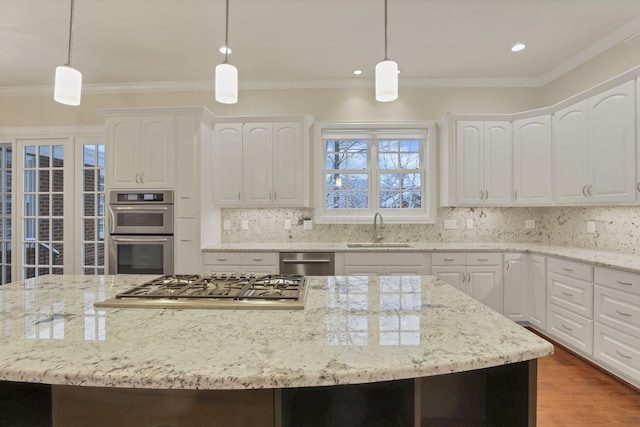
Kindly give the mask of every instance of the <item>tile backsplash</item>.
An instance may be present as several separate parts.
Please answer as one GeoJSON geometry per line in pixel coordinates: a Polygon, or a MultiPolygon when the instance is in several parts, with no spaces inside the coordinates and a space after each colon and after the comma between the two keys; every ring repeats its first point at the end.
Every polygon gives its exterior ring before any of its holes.
{"type": "MultiPolygon", "coordinates": [[[[438,208],[437,223],[432,225],[420,224],[401,225],[397,224],[386,224],[383,233],[385,242],[532,242],[567,245],[576,247],[635,254],[640,255],[640,207],[518,207],[438,208]],[[444,220],[456,220],[458,229],[444,230],[444,220]],[[595,221],[595,234],[587,234],[587,221],[595,221]],[[535,220],[535,229],[526,229],[526,220],[535,220]],[[467,222],[470,218],[473,228],[467,230],[467,222]]],[[[313,218],[313,208],[270,208],[240,209],[222,209],[222,222],[229,221],[231,230],[222,230],[222,243],[274,242],[281,243],[370,242],[373,236],[373,220],[368,224],[314,224],[311,230],[303,229],[303,220],[313,218]],[[284,226],[286,219],[291,221],[291,230],[285,230],[284,226]],[[248,230],[241,230],[242,220],[248,221],[248,230]]]]}

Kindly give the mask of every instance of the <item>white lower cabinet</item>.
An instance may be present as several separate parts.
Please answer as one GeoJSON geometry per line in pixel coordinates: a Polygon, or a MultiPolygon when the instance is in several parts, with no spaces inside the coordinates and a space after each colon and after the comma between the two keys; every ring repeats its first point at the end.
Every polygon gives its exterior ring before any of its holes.
{"type": "Polygon", "coordinates": [[[622,378],[637,386],[640,386],[640,339],[636,337],[624,333],[600,323],[596,321],[594,332],[594,357],[600,362],[622,374],[622,378]]]}
{"type": "Polygon", "coordinates": [[[504,308],[504,291],[502,253],[479,253],[432,253],[432,274],[442,280],[454,286],[498,312],[503,314],[504,308]]]}
{"type": "Polygon", "coordinates": [[[535,254],[529,254],[527,267],[528,281],[527,304],[528,320],[531,325],[544,332],[546,325],[546,257],[535,254]]]}
{"type": "Polygon", "coordinates": [[[631,273],[597,267],[595,271],[594,302],[594,358],[600,363],[612,369],[625,380],[640,388],[640,275],[631,273]]]}
{"type": "Polygon", "coordinates": [[[547,323],[546,332],[550,335],[569,347],[587,355],[593,355],[593,267],[586,264],[554,258],[549,258],[548,262],[547,285],[547,323]]]}
{"type": "Polygon", "coordinates": [[[347,252],[344,256],[344,275],[350,276],[377,275],[425,275],[430,274],[429,254],[418,252],[389,253],[391,252],[347,252]]]}
{"type": "Polygon", "coordinates": [[[592,355],[593,351],[593,321],[585,318],[553,304],[549,304],[547,308],[547,326],[546,331],[549,335],[571,348],[588,355],[592,355]]]}
{"type": "Polygon", "coordinates": [[[528,316],[527,311],[527,291],[528,287],[527,272],[528,263],[527,262],[527,255],[522,253],[506,253],[504,256],[504,309],[503,314],[514,321],[522,322],[527,321],[528,316]]]}
{"type": "Polygon", "coordinates": [[[223,251],[219,252],[203,252],[203,271],[206,273],[252,273],[258,275],[275,274],[278,270],[278,257],[276,252],[228,252],[223,251]]]}

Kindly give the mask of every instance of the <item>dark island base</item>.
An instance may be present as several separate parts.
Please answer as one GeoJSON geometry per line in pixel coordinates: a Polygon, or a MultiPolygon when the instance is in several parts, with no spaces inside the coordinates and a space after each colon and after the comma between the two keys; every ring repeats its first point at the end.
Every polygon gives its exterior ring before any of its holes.
{"type": "Polygon", "coordinates": [[[27,427],[119,426],[260,427],[387,427],[534,427],[536,423],[536,397],[537,361],[533,360],[486,369],[421,378],[377,383],[339,386],[256,390],[156,390],[61,386],[0,382],[0,425],[27,427]]]}

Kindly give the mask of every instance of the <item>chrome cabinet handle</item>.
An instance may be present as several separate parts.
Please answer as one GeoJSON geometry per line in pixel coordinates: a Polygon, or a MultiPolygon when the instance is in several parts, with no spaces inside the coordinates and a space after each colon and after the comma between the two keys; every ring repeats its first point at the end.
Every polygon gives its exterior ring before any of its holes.
{"type": "Polygon", "coordinates": [[[139,183],[139,173],[136,173],[135,179],[136,183],[139,183]]]}
{"type": "Polygon", "coordinates": [[[616,348],[616,352],[618,355],[628,359],[631,359],[632,357],[633,356],[629,356],[622,353],[618,350],[616,348]]]}
{"type": "Polygon", "coordinates": [[[277,201],[277,193],[278,192],[274,191],[274,201],[277,201]]]}
{"type": "Polygon", "coordinates": [[[269,192],[269,200],[272,200],[272,196],[271,198],[272,195],[272,193],[270,190],[269,192]]]}
{"type": "Polygon", "coordinates": [[[563,291],[562,290],[562,294],[566,296],[571,296],[572,298],[573,294],[563,291]]]}
{"type": "Polygon", "coordinates": [[[481,200],[484,200],[484,193],[482,189],[481,192],[481,200]]]}
{"type": "Polygon", "coordinates": [[[587,197],[587,192],[586,194],[587,186],[588,185],[584,185],[582,191],[584,196],[587,197]]]}
{"type": "Polygon", "coordinates": [[[515,192],[514,197],[515,195],[514,199],[516,200],[518,199],[518,195],[516,194],[518,194],[518,190],[516,188],[515,192]]]}
{"type": "Polygon", "coordinates": [[[640,193],[640,182],[639,181],[637,185],[637,189],[640,193]]]}
{"type": "Polygon", "coordinates": [[[573,269],[567,268],[565,267],[561,268],[565,271],[569,272],[573,272],[573,269]]]}
{"type": "Polygon", "coordinates": [[[241,192],[238,192],[238,200],[241,200],[241,192]]]}
{"type": "Polygon", "coordinates": [[[566,326],[567,325],[562,324],[561,326],[565,329],[570,330],[568,331],[573,331],[573,329],[566,326]]]}
{"type": "Polygon", "coordinates": [[[587,189],[587,194],[588,192],[589,196],[592,196],[592,192],[591,191],[592,185],[589,185],[587,189]]]}
{"type": "Polygon", "coordinates": [[[486,190],[485,189],[486,195],[485,199],[488,200],[489,194],[488,190],[486,190]]]}
{"type": "Polygon", "coordinates": [[[229,259],[227,258],[216,258],[216,260],[221,262],[226,261],[229,259]]]}
{"type": "Polygon", "coordinates": [[[450,262],[454,261],[454,259],[450,258],[444,258],[443,261],[450,262]]]}
{"type": "Polygon", "coordinates": [[[257,262],[261,261],[264,259],[262,258],[252,258],[252,261],[257,262]]]}
{"type": "Polygon", "coordinates": [[[633,284],[629,282],[625,282],[618,280],[616,280],[616,283],[623,285],[630,286],[633,284]]]}
{"type": "Polygon", "coordinates": [[[470,273],[467,273],[468,277],[468,283],[471,283],[471,278],[470,273]]]}
{"type": "Polygon", "coordinates": [[[489,260],[486,258],[477,258],[477,260],[481,262],[485,262],[489,260]]]}
{"type": "Polygon", "coordinates": [[[623,316],[631,316],[631,314],[629,313],[622,312],[616,309],[615,311],[617,311],[615,312],[623,316]]]}
{"type": "Polygon", "coordinates": [[[509,260],[505,260],[506,268],[507,272],[510,269],[510,265],[509,260]]]}

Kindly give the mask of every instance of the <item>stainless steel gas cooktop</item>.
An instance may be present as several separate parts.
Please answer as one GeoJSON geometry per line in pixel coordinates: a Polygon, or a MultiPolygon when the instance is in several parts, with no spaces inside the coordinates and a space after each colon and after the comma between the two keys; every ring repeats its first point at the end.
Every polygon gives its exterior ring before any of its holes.
{"type": "Polygon", "coordinates": [[[165,275],[135,286],[128,290],[120,293],[114,297],[95,304],[95,308],[174,308],[259,309],[303,309],[307,288],[307,278],[302,275],[285,275],[279,274],[260,276],[249,274],[230,274],[220,273],[208,275],[165,275]]]}

